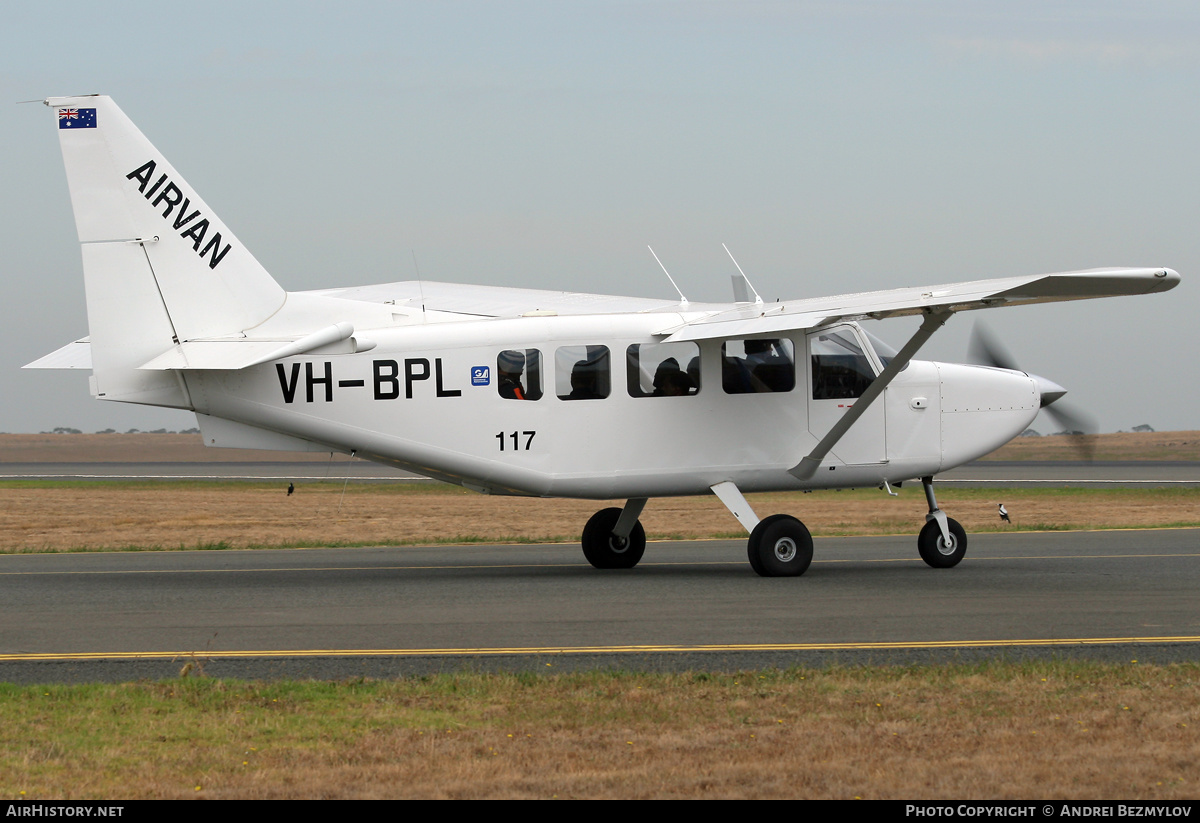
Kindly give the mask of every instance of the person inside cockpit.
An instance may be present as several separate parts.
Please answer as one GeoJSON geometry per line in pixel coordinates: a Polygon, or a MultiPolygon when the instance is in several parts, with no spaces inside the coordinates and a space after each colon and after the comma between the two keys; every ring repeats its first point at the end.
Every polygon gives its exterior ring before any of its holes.
{"type": "Polygon", "coordinates": [[[500,396],[509,399],[527,399],[521,380],[525,364],[525,357],[518,351],[507,350],[500,353],[497,359],[497,370],[498,374],[497,387],[500,396]]]}

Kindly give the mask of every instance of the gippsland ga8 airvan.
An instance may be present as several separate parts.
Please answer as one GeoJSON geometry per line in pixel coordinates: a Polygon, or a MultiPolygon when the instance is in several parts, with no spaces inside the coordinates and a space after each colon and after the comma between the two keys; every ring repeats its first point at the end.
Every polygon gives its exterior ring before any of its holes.
{"type": "Polygon", "coordinates": [[[938,506],[932,480],[938,473],[986,455],[1022,431],[1066,390],[1048,380],[1015,369],[914,360],[917,350],[956,312],[1055,301],[1163,292],[1181,279],[1169,268],[1110,268],[764,303],[738,268],[730,304],[708,304],[579,293],[411,281],[286,293],[202,199],[109,98],[91,96],[46,99],[55,112],[82,254],[89,334],[27,367],[91,369],[91,391],[98,399],[195,411],[206,445],[348,453],[490,494],[626,500],[596,513],[582,529],[583,554],[598,569],[632,569],[646,550],[640,514],[652,498],[713,493],[748,531],[748,562],[760,576],[803,575],[812,559],[812,536],[798,519],[780,513],[759,519],[743,495],[755,491],[889,486],[920,479],[930,508],[918,538],[919,555],[933,568],[953,567],[965,556],[967,536],[938,506]],[[921,326],[897,352],[874,338],[858,321],[920,315],[921,326]]]}

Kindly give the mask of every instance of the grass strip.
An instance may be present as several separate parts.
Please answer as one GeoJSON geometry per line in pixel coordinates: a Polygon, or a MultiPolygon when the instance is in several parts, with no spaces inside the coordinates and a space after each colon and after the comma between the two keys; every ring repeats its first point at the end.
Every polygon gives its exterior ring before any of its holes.
{"type": "MultiPolygon", "coordinates": [[[[12,482],[0,485],[0,553],[332,547],[482,543],[576,542],[583,525],[597,509],[622,502],[481,496],[447,484],[371,484],[342,488],[341,484],[303,484],[291,497],[280,484],[199,481],[127,484],[12,482]]],[[[1200,526],[1200,488],[1120,488],[946,489],[939,491],[939,504],[970,533],[1200,526]],[[1014,523],[1001,523],[996,503],[1005,502],[1014,523]]],[[[924,521],[926,507],[922,491],[905,488],[897,499],[875,490],[764,493],[747,496],[759,514],[784,513],[799,517],[815,536],[915,535],[924,521]]],[[[641,517],[649,539],[745,539],[734,520],[714,496],[653,499],[641,517]]]]}
{"type": "Polygon", "coordinates": [[[21,687],[0,683],[0,793],[11,799],[262,798],[620,798],[1076,798],[1114,797],[1164,801],[1196,797],[1200,748],[1200,666],[1055,661],[914,667],[834,667],[716,673],[652,674],[606,671],[572,674],[452,674],[391,680],[245,682],[205,678],[202,660],[185,665],[190,676],[164,682],[21,687]]]}

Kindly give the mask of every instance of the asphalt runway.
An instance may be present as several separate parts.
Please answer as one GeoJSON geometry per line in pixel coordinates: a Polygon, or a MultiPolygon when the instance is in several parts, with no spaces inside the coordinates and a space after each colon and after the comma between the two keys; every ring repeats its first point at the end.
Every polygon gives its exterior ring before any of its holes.
{"type": "Polygon", "coordinates": [[[972,535],[966,560],[953,570],[931,570],[918,559],[914,537],[819,538],[814,563],[802,578],[762,579],[749,570],[743,541],[651,542],[641,566],[629,571],[598,571],[586,564],[577,545],[469,546],[0,556],[0,681],[59,682],[172,677],[188,662],[208,675],[252,678],[393,676],[456,670],[558,671],[600,667],[646,670],[731,670],[774,666],[1066,657],[1152,662],[1200,660],[1200,529],[972,535]]]}

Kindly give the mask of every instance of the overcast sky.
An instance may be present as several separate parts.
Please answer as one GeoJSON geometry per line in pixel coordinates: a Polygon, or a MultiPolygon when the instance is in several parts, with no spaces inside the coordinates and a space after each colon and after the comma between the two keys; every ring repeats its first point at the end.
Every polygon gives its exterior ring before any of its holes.
{"type": "MultiPolygon", "coordinates": [[[[1171,266],[1185,279],[1171,294],[969,313],[955,316],[918,356],[961,362],[972,323],[983,319],[1025,369],[1057,381],[1110,432],[1147,422],[1159,429],[1200,429],[1197,202],[1200,192],[1200,6],[1193,2],[597,2],[159,3],[36,2],[0,6],[0,124],[4,145],[1,182],[0,431],[195,426],[193,415],[92,400],[85,373],[20,371],[19,366],[87,333],[80,259],[52,110],[18,101],[82,93],[109,93],[287,290],[412,280],[414,252],[424,279],[668,297],[675,294],[645,248],[650,243],[691,300],[730,300],[728,245],[765,299],[811,296],[1110,265],[1171,266]]],[[[898,347],[913,326],[909,320],[868,324],[898,347]]]]}

